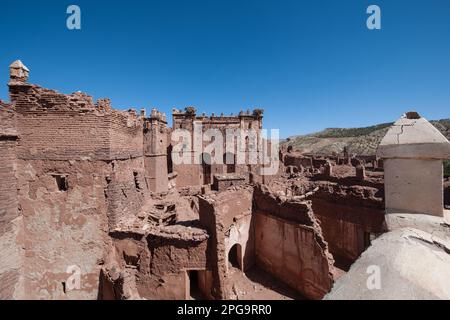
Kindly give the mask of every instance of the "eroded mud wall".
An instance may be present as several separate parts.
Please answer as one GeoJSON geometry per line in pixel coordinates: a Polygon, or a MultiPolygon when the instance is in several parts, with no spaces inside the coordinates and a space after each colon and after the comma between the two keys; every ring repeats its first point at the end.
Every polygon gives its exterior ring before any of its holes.
{"type": "MultiPolygon", "coordinates": [[[[120,188],[121,194],[114,197],[117,202],[124,203],[130,188],[136,189],[135,172],[143,172],[142,123],[134,112],[122,112],[111,109],[107,101],[100,101],[94,104],[90,96],[80,93],[65,95],[30,84],[10,85],[11,100],[16,104],[18,133],[22,137],[17,148],[18,200],[23,217],[23,229],[22,246],[24,251],[23,270],[23,293],[21,298],[34,299],[96,299],[98,295],[99,275],[106,253],[111,249],[111,241],[108,235],[110,222],[108,218],[108,194],[110,181],[124,187],[120,188]],[[79,285],[72,287],[69,282],[74,274],[80,278],[79,285]]],[[[130,207],[139,206],[138,201],[130,201],[130,207]]]]}
{"type": "Polygon", "coordinates": [[[21,230],[22,226],[22,218],[19,211],[18,205],[16,172],[17,174],[16,146],[18,137],[15,127],[15,114],[11,105],[4,103],[0,100],[0,299],[12,299],[20,295],[20,281],[23,253],[20,243],[21,230]]]}
{"type": "Polygon", "coordinates": [[[316,192],[312,198],[312,206],[314,213],[318,218],[323,232],[323,235],[336,262],[336,266],[344,270],[348,270],[351,265],[370,244],[370,239],[380,233],[384,232],[384,209],[383,200],[378,194],[378,188],[357,186],[350,186],[326,185],[316,192]]]}
{"type": "MultiPolygon", "coordinates": [[[[169,226],[154,229],[149,232],[116,231],[112,233],[114,245],[113,253],[106,264],[109,274],[102,280],[101,299],[111,298],[112,294],[114,299],[148,299],[169,300],[173,299],[180,300],[189,299],[190,291],[189,271],[205,272],[200,275],[205,275],[207,268],[207,235],[203,230],[197,229],[193,230],[183,226],[169,226]],[[115,278],[111,282],[111,277],[115,278]]],[[[206,290],[206,283],[202,290],[206,290]]]]}
{"type": "Polygon", "coordinates": [[[229,280],[229,276],[228,257],[230,249],[236,244],[240,246],[242,255],[241,266],[246,269],[252,266],[254,259],[254,247],[252,210],[253,192],[253,188],[249,187],[237,187],[220,193],[202,196],[199,200],[200,223],[208,232],[210,236],[210,246],[208,252],[208,259],[213,281],[212,296],[217,299],[226,299],[230,295],[232,284],[229,280]]]}
{"type": "Polygon", "coordinates": [[[265,186],[257,186],[254,192],[255,209],[253,215],[255,222],[255,242],[256,264],[261,268],[298,291],[308,299],[320,299],[331,289],[333,282],[333,260],[331,255],[328,251],[328,246],[322,235],[322,231],[313,213],[309,202],[284,202],[279,200],[267,190],[265,186]]]}

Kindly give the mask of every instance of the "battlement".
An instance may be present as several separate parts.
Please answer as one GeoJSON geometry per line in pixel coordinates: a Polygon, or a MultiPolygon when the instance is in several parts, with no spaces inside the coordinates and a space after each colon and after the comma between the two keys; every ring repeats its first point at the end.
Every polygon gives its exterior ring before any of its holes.
{"type": "Polygon", "coordinates": [[[52,89],[44,88],[38,85],[32,84],[23,85],[15,83],[9,84],[11,102],[15,104],[18,112],[22,113],[33,112],[85,112],[83,113],[92,112],[104,114],[118,112],[123,114],[132,118],[138,118],[136,110],[132,109],[125,111],[117,110],[112,108],[110,99],[106,98],[99,99],[94,103],[92,96],[83,92],[79,91],[69,94],[64,94],[52,89]]]}
{"type": "Polygon", "coordinates": [[[174,119],[187,119],[199,121],[213,122],[228,121],[239,121],[244,118],[254,120],[262,120],[264,110],[258,108],[251,111],[249,109],[246,111],[241,111],[236,115],[233,114],[229,115],[225,115],[222,113],[219,115],[215,115],[213,112],[210,116],[203,112],[201,115],[197,115],[197,111],[195,107],[189,106],[182,110],[174,108],[172,110],[172,115],[174,119]]]}

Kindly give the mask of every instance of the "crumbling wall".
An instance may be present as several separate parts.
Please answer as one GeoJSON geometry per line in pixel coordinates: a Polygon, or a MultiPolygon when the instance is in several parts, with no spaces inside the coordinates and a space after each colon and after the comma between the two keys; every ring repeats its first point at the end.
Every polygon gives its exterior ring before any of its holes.
{"type": "Polygon", "coordinates": [[[289,165],[295,166],[298,168],[304,167],[305,168],[312,168],[313,166],[313,159],[310,157],[301,156],[300,154],[290,153],[286,153],[283,155],[284,165],[287,166],[291,166],[289,165]]]}
{"type": "Polygon", "coordinates": [[[107,202],[105,197],[106,179],[109,173],[109,165],[101,162],[78,161],[18,160],[19,201],[23,216],[23,246],[25,253],[24,264],[24,299],[93,299],[97,298],[99,273],[109,245],[107,215],[107,202]],[[70,291],[68,283],[74,271],[80,271],[80,287],[70,291]],[[66,183],[61,183],[63,176],[66,183]]]}
{"type": "Polygon", "coordinates": [[[217,299],[227,299],[231,292],[232,283],[229,282],[228,267],[228,256],[230,248],[235,244],[239,244],[242,249],[243,264],[245,269],[249,267],[253,264],[254,255],[253,222],[251,218],[253,194],[253,188],[246,186],[242,186],[219,193],[199,197],[199,203],[200,223],[208,232],[211,238],[208,259],[210,263],[211,267],[213,281],[212,296],[217,299]]]}
{"type": "Polygon", "coordinates": [[[110,159],[127,159],[139,157],[143,157],[143,123],[140,117],[138,117],[134,110],[127,112],[112,110],[108,116],[109,128],[110,152],[110,159]]]}
{"type": "Polygon", "coordinates": [[[170,130],[166,127],[165,114],[162,114],[153,108],[151,117],[145,121],[144,128],[144,143],[143,147],[145,159],[145,178],[150,190],[156,193],[168,192],[169,178],[168,180],[169,165],[171,166],[170,170],[173,170],[173,166],[171,161],[171,157],[168,157],[169,136],[170,130]]]}
{"type": "Polygon", "coordinates": [[[99,276],[106,253],[111,247],[111,241],[107,234],[117,221],[128,215],[136,215],[142,204],[145,185],[143,178],[143,132],[141,119],[133,112],[123,112],[111,109],[108,100],[99,100],[95,105],[91,97],[79,92],[67,95],[26,83],[10,84],[11,99],[17,107],[17,126],[19,134],[23,136],[17,149],[18,165],[19,204],[22,211],[24,229],[22,243],[25,253],[23,264],[24,290],[22,298],[37,299],[96,299],[98,294],[99,276]],[[69,282],[74,272],[80,274],[80,287],[72,288],[69,282]]]}
{"type": "Polygon", "coordinates": [[[172,299],[181,300],[189,298],[189,284],[187,271],[192,270],[207,270],[207,254],[208,236],[204,230],[193,228],[189,228],[179,225],[160,227],[145,231],[140,230],[116,231],[111,234],[113,238],[115,250],[114,255],[108,260],[103,283],[101,298],[106,298],[105,293],[110,292],[112,286],[115,299],[127,299],[134,298],[168,300],[172,299]]]}
{"type": "Polygon", "coordinates": [[[321,227],[312,211],[310,202],[283,201],[272,195],[266,186],[260,185],[255,188],[254,194],[255,244],[256,264],[261,268],[298,291],[308,299],[320,299],[331,289],[334,279],[333,259],[328,250],[328,246],[323,237],[321,227]]]}
{"type": "Polygon", "coordinates": [[[15,112],[11,105],[4,103],[0,100],[0,300],[5,299],[11,299],[16,298],[20,289],[20,284],[22,253],[20,242],[20,238],[22,223],[22,218],[19,211],[18,205],[16,172],[17,170],[16,147],[18,136],[15,127],[15,112]]]}
{"type": "Polygon", "coordinates": [[[142,277],[142,281],[138,283],[138,289],[142,296],[151,299],[189,299],[189,286],[186,271],[191,270],[207,270],[207,243],[205,236],[197,239],[187,237],[183,239],[168,237],[162,237],[158,235],[150,235],[147,239],[149,248],[151,254],[150,271],[150,277],[142,277]],[[149,278],[158,279],[158,283],[150,282],[145,281],[149,278]]]}
{"type": "Polygon", "coordinates": [[[17,151],[22,159],[40,159],[63,160],[88,159],[109,159],[109,129],[110,125],[105,113],[95,109],[92,98],[80,93],[76,93],[72,95],[65,95],[33,85],[26,84],[18,86],[10,86],[11,101],[15,102],[18,114],[17,129],[23,137],[17,151]]]}
{"type": "Polygon", "coordinates": [[[140,211],[144,203],[146,195],[149,196],[149,190],[144,177],[144,168],[143,157],[124,160],[115,160],[110,163],[111,172],[105,177],[106,185],[105,194],[108,205],[108,216],[109,228],[112,230],[119,225],[121,222],[136,216],[140,211]]]}
{"type": "Polygon", "coordinates": [[[143,155],[142,142],[142,123],[135,113],[113,110],[102,102],[94,104],[91,97],[82,93],[76,93],[69,95],[63,94],[31,84],[10,85],[11,100],[15,103],[18,115],[17,124],[18,131],[23,138],[19,145],[18,152],[21,159],[79,160],[104,160],[132,158],[143,155]]]}
{"type": "Polygon", "coordinates": [[[311,197],[313,210],[320,222],[324,237],[328,244],[330,253],[331,251],[338,267],[347,271],[350,266],[370,244],[371,236],[384,232],[384,205],[382,196],[378,188],[358,186],[344,186],[331,183],[325,183],[320,186],[318,191],[311,197]]]}

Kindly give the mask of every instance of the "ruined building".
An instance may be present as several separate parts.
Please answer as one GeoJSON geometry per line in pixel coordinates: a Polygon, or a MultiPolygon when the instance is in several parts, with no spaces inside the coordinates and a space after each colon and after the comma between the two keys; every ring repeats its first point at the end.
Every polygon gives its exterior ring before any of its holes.
{"type": "MultiPolygon", "coordinates": [[[[432,203],[421,201],[411,203],[423,219],[425,232],[440,235],[439,248],[447,248],[449,228],[444,219],[444,191],[438,163],[449,156],[448,141],[428,135],[418,144],[432,144],[414,155],[411,148],[397,145],[387,137],[378,158],[369,159],[347,155],[317,157],[282,148],[276,152],[266,152],[270,148],[261,143],[263,110],[243,111],[236,115],[198,115],[194,107],[172,111],[172,127],[168,126],[166,115],[154,109],[147,116],[146,109],[121,111],[112,108],[108,99],[93,101],[92,97],[80,92],[67,95],[29,83],[29,71],[19,60],[10,65],[9,102],[0,102],[0,299],[313,299],[332,298],[346,292],[345,297],[355,298],[351,280],[361,275],[352,275],[368,250],[375,250],[396,225],[416,223],[407,213],[412,209],[404,200],[415,196],[413,188],[403,188],[393,175],[396,165],[402,168],[402,181],[418,184],[416,173],[424,165],[432,174],[423,176],[433,194],[432,203]],[[227,135],[229,129],[245,132],[233,149],[224,144],[224,153],[209,153],[206,141],[196,139],[196,133],[207,134],[212,129],[227,135]],[[264,164],[250,161],[253,156],[280,161],[272,174],[261,174],[264,164]],[[188,163],[176,160],[179,145],[188,163]],[[181,128],[188,135],[187,141],[177,134],[181,128]],[[245,161],[237,161],[241,153],[245,161]]],[[[437,273],[443,289],[433,297],[450,297],[448,279],[442,278],[439,269],[437,273]]],[[[426,119],[418,118],[413,121],[427,127],[426,119]]],[[[445,255],[437,269],[449,261],[445,255]]],[[[419,117],[409,115],[403,122],[419,117]]]]}

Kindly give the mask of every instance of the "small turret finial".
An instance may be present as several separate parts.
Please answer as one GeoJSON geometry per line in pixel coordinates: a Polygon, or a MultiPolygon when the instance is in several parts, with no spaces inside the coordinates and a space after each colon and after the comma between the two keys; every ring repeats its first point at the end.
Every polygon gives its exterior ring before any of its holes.
{"type": "Polygon", "coordinates": [[[29,75],[29,69],[19,60],[15,60],[10,66],[10,81],[13,82],[27,82],[29,75]]]}

